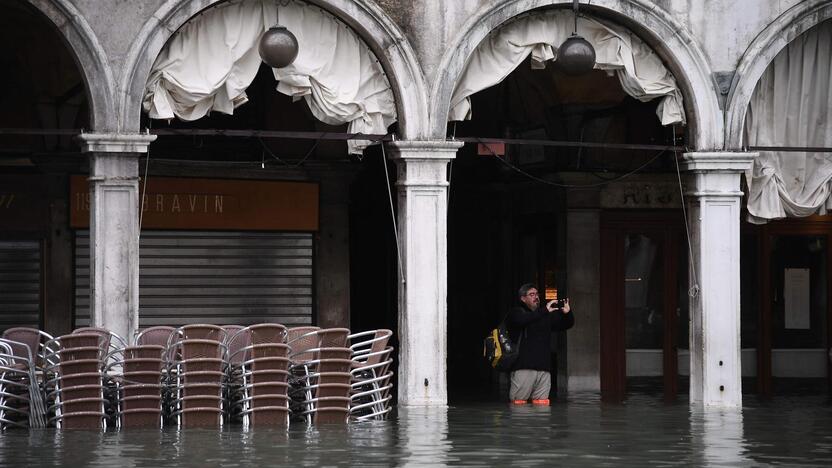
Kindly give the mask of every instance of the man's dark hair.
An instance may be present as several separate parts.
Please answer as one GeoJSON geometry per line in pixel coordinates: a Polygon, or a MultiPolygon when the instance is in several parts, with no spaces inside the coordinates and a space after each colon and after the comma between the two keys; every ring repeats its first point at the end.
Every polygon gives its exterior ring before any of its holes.
{"type": "Polygon", "coordinates": [[[518,298],[520,298],[527,295],[528,291],[532,289],[537,289],[537,288],[534,284],[530,283],[526,283],[521,286],[518,290],[518,298]]]}

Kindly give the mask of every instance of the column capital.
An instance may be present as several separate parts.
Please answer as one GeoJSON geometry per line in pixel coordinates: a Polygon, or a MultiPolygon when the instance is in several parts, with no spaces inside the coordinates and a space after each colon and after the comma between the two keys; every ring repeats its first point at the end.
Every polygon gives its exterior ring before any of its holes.
{"type": "Polygon", "coordinates": [[[734,172],[739,173],[751,169],[754,160],[760,153],[752,152],[690,152],[683,154],[682,170],[696,172],[734,172]]]}
{"type": "Polygon", "coordinates": [[[156,140],[157,135],[136,133],[127,134],[119,133],[82,133],[77,137],[81,142],[82,152],[87,153],[91,152],[110,153],[147,153],[147,149],[150,143],[156,140]]]}
{"type": "Polygon", "coordinates": [[[390,143],[393,153],[392,159],[401,160],[415,159],[426,160],[449,160],[455,158],[456,151],[464,145],[465,142],[449,140],[399,140],[390,143]]]}

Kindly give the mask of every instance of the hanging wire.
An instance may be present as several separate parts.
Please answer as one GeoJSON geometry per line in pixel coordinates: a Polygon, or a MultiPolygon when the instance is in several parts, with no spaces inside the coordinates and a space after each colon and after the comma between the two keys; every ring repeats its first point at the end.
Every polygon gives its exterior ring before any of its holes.
{"type": "MultiPolygon", "coordinates": [[[[142,181],[142,189],[140,198],[139,203],[139,216],[138,237],[140,240],[141,235],[144,207],[144,201],[146,193],[146,188],[148,176],[150,156],[150,145],[148,145],[147,148],[145,168],[144,173],[144,177],[142,181]]],[[[150,130],[151,124],[149,121],[148,126],[148,131],[150,130]]]]}
{"type": "Polygon", "coordinates": [[[384,168],[385,178],[385,185],[387,189],[390,209],[393,226],[393,231],[396,245],[397,257],[401,282],[403,284],[407,283],[404,275],[401,250],[394,206],[387,165],[387,161],[384,142],[380,142],[382,153],[382,163],[384,168]]]}
{"type": "Polygon", "coordinates": [[[629,172],[615,178],[607,179],[602,182],[589,184],[565,184],[549,181],[535,176],[524,171],[518,167],[510,163],[495,153],[491,147],[480,140],[480,144],[486,147],[492,156],[516,172],[534,181],[548,185],[562,188],[579,189],[583,189],[603,186],[618,181],[622,180],[640,171],[655,161],[664,154],[667,150],[661,150],[652,158],[643,164],[629,172]]]}
{"type": "MultiPolygon", "coordinates": [[[[689,253],[689,261],[688,261],[691,278],[691,284],[688,293],[691,298],[695,298],[700,292],[693,253],[691,238],[686,208],[686,202],[681,177],[678,159],[678,154],[674,149],[674,159],[680,194],[681,206],[683,213],[686,237],[689,253]]],[[[673,127],[673,141],[675,146],[676,140],[676,136],[675,127],[673,127]]]]}
{"type": "Polygon", "coordinates": [[[313,145],[301,159],[295,163],[290,163],[282,159],[273,153],[264,142],[262,138],[258,137],[257,139],[261,146],[264,151],[271,157],[289,168],[296,168],[302,165],[311,155],[317,147],[321,139],[316,139],[313,145]]]}

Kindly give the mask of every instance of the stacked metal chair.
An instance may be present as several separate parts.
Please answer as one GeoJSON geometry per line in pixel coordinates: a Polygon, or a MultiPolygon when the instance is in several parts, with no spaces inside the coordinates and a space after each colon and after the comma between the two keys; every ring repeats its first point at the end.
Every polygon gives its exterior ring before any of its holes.
{"type": "Polygon", "coordinates": [[[75,333],[56,338],[45,345],[46,349],[52,350],[45,355],[46,365],[45,370],[47,377],[44,385],[46,393],[47,410],[51,417],[49,421],[54,423],[58,428],[107,428],[108,404],[105,394],[105,384],[106,376],[104,369],[107,355],[103,350],[110,344],[101,333],[75,333]]]}
{"type": "MultiPolygon", "coordinates": [[[[16,327],[5,330],[2,335],[2,338],[9,341],[27,345],[35,364],[37,372],[42,372],[45,351],[44,346],[46,342],[55,339],[52,335],[35,328],[25,327],[16,327]]],[[[18,355],[24,356],[25,352],[21,346],[12,344],[12,347],[18,355]]]]}
{"type": "Polygon", "coordinates": [[[165,394],[163,383],[163,361],[162,357],[165,347],[157,345],[142,345],[123,348],[120,353],[123,359],[111,362],[106,370],[110,374],[110,380],[115,384],[114,403],[115,410],[114,415],[116,427],[162,427],[164,421],[163,416],[163,399],[165,394]],[[111,371],[116,368],[120,368],[123,372],[116,374],[111,371]]]}
{"type": "Polygon", "coordinates": [[[40,428],[45,426],[46,409],[42,397],[36,371],[37,354],[32,353],[29,344],[2,338],[0,342],[0,430],[4,430],[10,427],[31,427],[40,428]]]}
{"type": "Polygon", "coordinates": [[[286,343],[287,329],[283,325],[266,323],[249,326],[240,330],[229,340],[229,359],[232,369],[231,389],[232,411],[234,416],[242,421],[244,428],[256,426],[287,426],[289,421],[288,386],[289,348],[286,343]]]}
{"type": "Polygon", "coordinates": [[[228,368],[226,340],[227,332],[220,326],[203,324],[183,326],[175,330],[164,353],[169,358],[166,368],[169,405],[168,412],[171,419],[180,427],[221,427],[224,421],[224,412],[226,408],[224,389],[227,383],[228,368]]]}
{"type": "Polygon", "coordinates": [[[391,369],[393,348],[387,345],[392,334],[392,330],[380,329],[353,334],[348,337],[351,343],[352,357],[353,362],[352,366],[351,401],[350,414],[352,419],[359,421],[374,419],[384,419],[391,410],[390,403],[392,399],[391,391],[393,387],[392,380],[393,373],[391,369]]]}
{"type": "Polygon", "coordinates": [[[0,383],[0,401],[2,401],[0,412],[0,427],[17,426],[21,423],[25,423],[25,419],[19,411],[28,410],[29,425],[33,427],[41,427],[45,426],[46,409],[40,389],[43,383],[45,343],[53,339],[51,335],[35,328],[25,327],[14,327],[3,331],[2,339],[7,345],[3,347],[3,351],[6,356],[0,360],[7,367],[12,367],[2,372],[2,383],[0,383]],[[29,394],[28,398],[31,406],[27,406],[22,400],[23,385],[27,380],[32,387],[27,390],[29,394]],[[22,374],[29,373],[28,368],[35,376],[22,374]],[[7,393],[21,394],[19,396],[7,395],[7,393]],[[32,394],[37,389],[37,395],[32,394]]]}
{"type": "Polygon", "coordinates": [[[349,330],[345,328],[331,328],[311,332],[295,338],[289,345],[292,350],[290,372],[293,377],[292,381],[293,413],[311,423],[346,422],[349,414],[351,381],[352,351],[346,346],[349,330]]]}

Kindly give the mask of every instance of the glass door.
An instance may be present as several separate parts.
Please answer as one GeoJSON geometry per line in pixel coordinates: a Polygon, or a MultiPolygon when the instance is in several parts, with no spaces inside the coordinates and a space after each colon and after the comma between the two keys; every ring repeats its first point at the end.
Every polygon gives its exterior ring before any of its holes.
{"type": "Polygon", "coordinates": [[[687,301],[683,299],[687,278],[678,219],[671,213],[659,215],[648,213],[634,220],[632,215],[607,216],[602,225],[601,284],[602,307],[601,322],[602,396],[608,399],[621,399],[630,391],[661,394],[667,399],[674,399],[679,389],[678,379],[680,366],[679,343],[687,344],[687,301]]]}

